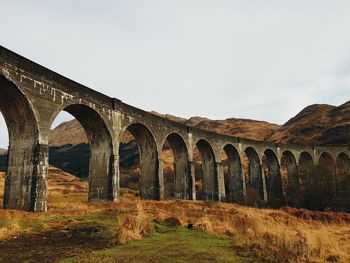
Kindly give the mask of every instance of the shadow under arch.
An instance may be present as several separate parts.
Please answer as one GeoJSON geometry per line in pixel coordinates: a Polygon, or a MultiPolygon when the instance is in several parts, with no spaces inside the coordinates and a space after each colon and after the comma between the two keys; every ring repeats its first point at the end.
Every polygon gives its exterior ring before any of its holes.
{"type": "Polygon", "coordinates": [[[347,154],[343,153],[341,153],[337,155],[336,162],[336,184],[337,204],[338,208],[343,211],[350,212],[350,158],[347,154]]]}
{"type": "Polygon", "coordinates": [[[234,146],[230,144],[226,144],[223,149],[223,151],[228,159],[223,161],[223,164],[228,164],[224,166],[224,171],[225,193],[226,199],[228,202],[232,202],[239,203],[243,204],[243,192],[244,194],[243,185],[243,180],[241,163],[241,159],[237,150],[234,146]],[[227,170],[225,170],[225,167],[227,167],[227,170]]]}
{"type": "Polygon", "coordinates": [[[336,166],[335,167],[335,162],[333,158],[329,153],[325,152],[323,152],[319,157],[319,165],[320,165],[328,169],[333,174],[335,174],[336,166]]]}
{"type": "Polygon", "coordinates": [[[89,191],[88,198],[90,202],[103,201],[115,201],[118,197],[118,187],[115,176],[114,158],[113,149],[112,137],[103,119],[99,113],[90,107],[83,104],[72,104],[66,107],[61,111],[65,111],[71,114],[81,125],[84,130],[88,140],[90,148],[89,169],[88,181],[89,185],[89,191]]]}
{"type": "Polygon", "coordinates": [[[167,140],[173,153],[174,159],[174,164],[173,162],[175,179],[174,180],[174,199],[185,199],[189,200],[192,199],[192,188],[194,183],[192,180],[188,155],[188,149],[183,137],[176,133],[170,133],[166,138],[165,142],[162,144],[164,145],[167,140]]]}
{"type": "Polygon", "coordinates": [[[281,163],[283,168],[286,167],[286,177],[285,179],[282,175],[283,181],[285,187],[284,188],[286,195],[286,199],[287,205],[291,205],[297,207],[301,206],[300,205],[300,200],[301,198],[300,193],[300,189],[299,174],[296,159],[294,155],[291,151],[286,150],[282,154],[281,159],[281,163]]]}
{"type": "Polygon", "coordinates": [[[258,153],[256,152],[254,148],[250,147],[245,148],[245,153],[248,159],[248,168],[247,175],[245,176],[249,177],[246,179],[247,183],[247,198],[249,198],[249,193],[248,189],[249,187],[253,189],[259,196],[260,199],[263,200],[265,199],[264,190],[264,183],[262,177],[262,170],[258,153]]]}
{"type": "Polygon", "coordinates": [[[158,156],[157,145],[154,136],[148,128],[144,125],[140,123],[133,123],[126,127],[126,129],[135,139],[139,149],[140,157],[141,176],[140,181],[140,194],[142,199],[157,200],[161,200],[161,193],[159,177],[159,160],[158,156]]]}
{"type": "Polygon", "coordinates": [[[219,200],[218,189],[218,182],[216,168],[215,156],[212,148],[209,142],[203,139],[201,139],[196,142],[196,146],[199,150],[202,163],[201,166],[203,176],[202,181],[202,193],[198,193],[197,199],[202,200],[219,200]]]}
{"type": "Polygon", "coordinates": [[[4,201],[3,199],[4,208],[31,211],[46,211],[46,192],[45,183],[43,185],[43,174],[39,174],[38,163],[38,158],[41,153],[47,152],[47,146],[45,150],[39,145],[38,140],[39,136],[38,131],[37,121],[35,117],[34,111],[26,97],[14,83],[8,80],[2,75],[0,75],[0,109],[7,125],[9,136],[9,144],[7,165],[7,169],[5,178],[4,195],[4,201]],[[43,186],[45,189],[38,189],[43,186]]]}
{"type": "Polygon", "coordinates": [[[323,178],[330,182],[333,188],[335,194],[336,188],[336,162],[330,154],[326,152],[324,152],[320,155],[319,160],[319,165],[323,170],[325,174],[326,178],[323,178]]]}
{"type": "Polygon", "coordinates": [[[276,208],[281,206],[285,203],[283,191],[282,180],[280,169],[280,165],[277,157],[271,149],[264,150],[264,156],[266,159],[263,158],[263,165],[265,174],[266,186],[267,193],[269,205],[276,208]]]}
{"type": "Polygon", "coordinates": [[[307,182],[310,180],[310,175],[314,166],[314,161],[310,153],[304,151],[304,152],[301,153],[299,157],[299,170],[300,186],[302,191],[304,192],[306,187],[307,182]]]}

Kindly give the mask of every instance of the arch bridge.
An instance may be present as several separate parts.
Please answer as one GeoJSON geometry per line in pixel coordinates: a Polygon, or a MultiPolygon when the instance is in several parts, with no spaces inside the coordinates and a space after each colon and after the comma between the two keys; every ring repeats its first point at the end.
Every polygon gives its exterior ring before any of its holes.
{"type": "Polygon", "coordinates": [[[77,119],[85,130],[90,144],[91,154],[89,165],[89,201],[117,201],[119,193],[119,147],[121,135],[126,130],[132,134],[139,146],[141,173],[140,194],[143,199],[164,200],[164,180],[162,164],[162,151],[165,140],[169,143],[174,155],[174,168],[175,174],[174,198],[194,200],[200,198],[195,182],[194,150],[199,151],[201,158],[202,184],[200,200],[234,201],[238,197],[244,198],[250,190],[254,191],[260,199],[268,203],[279,202],[292,202],[293,196],[297,196],[308,179],[307,164],[313,165],[322,164],[332,171],[332,183],[336,192],[338,178],[349,178],[350,167],[349,148],[343,147],[302,147],[263,142],[222,135],[187,126],[152,114],[95,91],[56,73],[0,46],[0,108],[9,130],[9,142],[8,165],[5,179],[4,200],[4,208],[32,211],[45,211],[47,207],[48,147],[48,138],[53,121],[61,111],[67,111],[77,119]],[[287,176],[282,175],[284,166],[287,176]],[[222,160],[223,153],[227,158],[222,160]]]}

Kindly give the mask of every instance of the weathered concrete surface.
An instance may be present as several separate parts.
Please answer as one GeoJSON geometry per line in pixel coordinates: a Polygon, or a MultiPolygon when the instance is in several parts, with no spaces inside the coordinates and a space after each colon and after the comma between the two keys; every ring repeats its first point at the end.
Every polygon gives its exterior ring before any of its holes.
{"type": "Polygon", "coordinates": [[[89,172],[89,201],[118,201],[119,185],[119,144],[122,133],[127,130],[134,136],[139,145],[141,156],[141,197],[145,199],[164,199],[164,182],[162,164],[162,152],[164,141],[168,141],[174,153],[175,183],[175,198],[196,200],[193,152],[195,147],[199,149],[202,161],[204,200],[234,201],[237,196],[245,197],[247,187],[252,187],[264,201],[283,200],[288,203],[288,196],[297,195],[308,176],[307,167],[322,163],[325,155],[328,162],[333,161],[335,191],[338,187],[338,174],[343,181],[350,176],[350,153],[348,148],[302,147],[262,142],[222,135],[186,126],[152,114],[123,103],[119,100],[99,93],[62,76],[22,57],[0,46],[0,108],[8,126],[10,140],[8,166],[5,183],[4,208],[19,209],[30,211],[45,211],[47,207],[48,138],[51,126],[57,115],[64,110],[72,114],[82,125],[89,139],[91,154],[89,172]],[[281,177],[282,158],[286,160],[288,173],[287,187],[283,188],[283,181],[281,177]],[[249,161],[249,169],[245,172],[243,168],[243,160],[246,155],[249,161]],[[227,161],[221,159],[222,152],[226,153],[227,161]]]}

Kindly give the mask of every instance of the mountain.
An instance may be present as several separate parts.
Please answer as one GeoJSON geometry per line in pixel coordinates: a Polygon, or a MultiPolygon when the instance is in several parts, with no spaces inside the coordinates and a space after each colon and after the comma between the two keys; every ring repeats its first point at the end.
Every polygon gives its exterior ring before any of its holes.
{"type": "Polygon", "coordinates": [[[305,108],[294,117],[289,120],[281,127],[275,131],[267,140],[270,141],[279,143],[303,145],[308,146],[314,145],[331,146],[350,146],[350,101],[349,101],[339,106],[335,106],[324,104],[317,104],[311,105],[305,108]]]}
{"type": "MultiPolygon", "coordinates": [[[[62,123],[51,131],[49,137],[49,146],[58,146],[67,145],[75,146],[81,144],[88,143],[88,139],[84,130],[80,123],[76,119],[68,121],[62,123]]],[[[123,143],[127,143],[134,139],[130,133],[126,131],[122,136],[121,141],[123,143]]]]}
{"type": "Polygon", "coordinates": [[[66,144],[77,145],[83,143],[87,143],[88,141],[86,134],[79,122],[76,120],[72,120],[70,121],[64,122],[52,130],[51,130],[49,138],[49,145],[52,146],[61,146],[66,144]]]}
{"type": "Polygon", "coordinates": [[[162,114],[152,111],[151,113],[168,119],[182,123],[189,126],[206,130],[217,133],[222,134],[256,140],[263,141],[270,137],[273,133],[281,127],[280,125],[274,124],[269,123],[264,121],[259,121],[247,119],[231,118],[224,120],[209,120],[211,119],[196,116],[189,119],[180,118],[175,116],[166,114],[162,114]]]}
{"type": "Polygon", "coordinates": [[[261,141],[263,141],[270,137],[274,132],[282,126],[276,124],[272,124],[264,121],[258,121],[247,119],[243,119],[231,118],[224,120],[212,120],[205,118],[193,117],[188,120],[184,123],[190,126],[222,134],[250,139],[261,141]]]}

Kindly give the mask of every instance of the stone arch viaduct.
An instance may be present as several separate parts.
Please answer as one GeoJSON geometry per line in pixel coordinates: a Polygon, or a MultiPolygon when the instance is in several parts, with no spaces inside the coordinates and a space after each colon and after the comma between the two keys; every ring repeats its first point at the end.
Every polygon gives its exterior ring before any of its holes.
{"type": "Polygon", "coordinates": [[[48,139],[51,126],[57,115],[62,111],[70,112],[82,125],[89,140],[91,152],[89,172],[89,201],[118,201],[119,185],[119,145],[121,133],[127,129],[139,144],[141,173],[141,198],[162,200],[164,196],[164,182],[162,164],[162,149],[164,142],[168,141],[174,154],[175,186],[175,198],[196,200],[195,175],[193,160],[194,147],[201,153],[203,180],[203,200],[227,201],[227,196],[233,193],[245,197],[247,187],[253,188],[265,201],[286,199],[287,191],[292,195],[298,193],[301,180],[299,165],[303,161],[315,165],[325,160],[332,160],[326,165],[334,168],[334,184],[337,180],[336,164],[342,163],[343,171],[349,176],[350,167],[349,148],[302,147],[263,142],[222,135],[190,127],[149,113],[126,104],[117,99],[109,97],[70,80],[0,46],[0,109],[7,124],[9,135],[9,144],[8,165],[5,179],[4,208],[32,211],[45,211],[47,207],[48,139]],[[282,183],[281,168],[283,158],[288,171],[287,184],[282,183]],[[225,177],[221,158],[222,151],[226,153],[228,160],[228,173],[225,177]],[[248,158],[248,170],[244,173],[243,164],[244,155],[248,158]]]}

